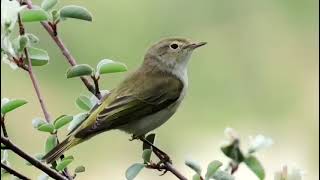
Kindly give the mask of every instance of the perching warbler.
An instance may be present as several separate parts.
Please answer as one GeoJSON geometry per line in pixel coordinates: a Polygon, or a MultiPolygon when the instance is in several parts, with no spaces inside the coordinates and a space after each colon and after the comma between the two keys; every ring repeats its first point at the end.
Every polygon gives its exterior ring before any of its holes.
{"type": "Polygon", "coordinates": [[[176,111],[185,95],[188,84],[187,65],[193,50],[206,44],[205,42],[197,43],[193,43],[185,39],[179,38],[169,38],[161,41],[151,46],[145,55],[143,64],[137,70],[131,74],[121,83],[100,101],[100,103],[93,108],[85,121],[72,131],[67,138],[48,153],[44,157],[47,163],[51,163],[64,153],[65,151],[78,144],[89,139],[94,136],[103,132],[114,129],[118,129],[134,135],[136,137],[141,136],[157,128],[167,121],[176,111]]]}

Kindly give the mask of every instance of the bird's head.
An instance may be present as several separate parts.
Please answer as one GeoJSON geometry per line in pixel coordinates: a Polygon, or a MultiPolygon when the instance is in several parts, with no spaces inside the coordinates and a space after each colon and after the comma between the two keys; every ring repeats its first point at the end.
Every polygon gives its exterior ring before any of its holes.
{"type": "Polygon", "coordinates": [[[206,44],[206,42],[195,43],[183,38],[169,38],[160,41],[151,46],[148,50],[145,56],[145,62],[143,63],[148,64],[155,65],[162,69],[164,68],[169,70],[180,69],[185,69],[192,53],[194,50],[206,44]]]}

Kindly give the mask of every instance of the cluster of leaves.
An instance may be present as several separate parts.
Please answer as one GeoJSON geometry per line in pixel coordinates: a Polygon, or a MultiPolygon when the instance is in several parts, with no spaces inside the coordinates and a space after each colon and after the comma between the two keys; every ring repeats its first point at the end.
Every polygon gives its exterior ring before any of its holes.
{"type": "MultiPolygon", "coordinates": [[[[221,149],[224,155],[231,159],[231,162],[227,164],[225,169],[221,170],[223,163],[217,160],[214,160],[208,164],[207,169],[203,177],[203,171],[200,164],[194,160],[186,160],[185,164],[195,172],[194,176],[191,178],[194,180],[208,180],[212,179],[219,180],[235,180],[234,176],[231,174],[239,167],[240,163],[244,163],[258,178],[262,180],[265,179],[265,172],[263,167],[259,161],[254,155],[254,153],[264,148],[269,147],[273,143],[271,139],[260,135],[250,139],[250,147],[247,154],[244,154],[240,147],[240,141],[239,137],[235,131],[231,128],[227,128],[225,133],[228,138],[228,142],[223,145],[221,149]]],[[[152,149],[149,145],[144,143],[143,146],[143,154],[142,152],[143,163],[135,163],[128,168],[126,172],[126,178],[129,180],[133,180],[143,168],[153,167],[156,164],[151,161],[152,149]]],[[[155,135],[156,134],[151,133],[145,138],[154,145],[155,135]]]]}
{"type": "MultiPolygon", "coordinates": [[[[48,64],[50,58],[46,50],[34,46],[39,42],[39,38],[35,34],[29,33],[25,33],[18,35],[14,35],[13,31],[15,26],[19,20],[18,15],[20,13],[20,21],[23,23],[41,22],[46,21],[57,34],[57,24],[70,18],[88,21],[92,21],[92,15],[86,8],[74,5],[67,5],[57,9],[58,0],[43,0],[40,6],[34,6],[37,8],[27,9],[25,5],[20,5],[18,1],[14,0],[3,0],[1,3],[1,27],[3,31],[1,38],[1,51],[2,61],[10,65],[11,69],[16,69],[22,66],[28,66],[26,51],[28,52],[29,57],[32,66],[42,66],[48,64]]],[[[33,156],[40,161],[42,161],[42,157],[51,150],[58,144],[57,132],[69,123],[68,130],[70,132],[86,119],[88,112],[99,101],[94,96],[90,97],[82,95],[77,98],[76,103],[79,108],[85,111],[76,115],[61,115],[51,122],[44,120],[41,118],[33,118],[32,123],[33,127],[39,131],[48,133],[48,134],[43,153],[37,153],[33,156]]],[[[103,74],[126,71],[127,67],[122,63],[106,59],[102,59],[98,64],[96,70],[88,65],[81,64],[74,66],[67,71],[67,78],[79,77],[88,75],[94,77],[96,81],[100,78],[100,74],[103,74]]],[[[25,104],[27,102],[23,100],[9,100],[4,97],[1,108],[1,117],[4,118],[5,114],[25,104]]],[[[73,156],[69,156],[57,161],[53,166],[58,171],[62,171],[74,160],[73,156]]],[[[85,170],[84,166],[78,166],[74,171],[75,173],[79,173],[85,170]]],[[[10,164],[7,160],[7,152],[3,151],[4,156],[3,163],[10,164]]],[[[48,179],[47,174],[40,175],[41,179],[48,179]]]]}
{"type": "MultiPolygon", "coordinates": [[[[22,99],[13,99],[11,100],[7,98],[3,98],[1,101],[1,120],[4,121],[4,119],[7,114],[8,113],[15,110],[20,107],[26,104],[28,102],[22,99]]],[[[10,164],[8,156],[8,150],[1,150],[2,152],[1,157],[1,163],[2,163],[10,167],[10,164]]],[[[6,170],[2,169],[1,170],[1,177],[8,174],[6,170]]],[[[3,149],[2,143],[1,146],[3,149]]],[[[1,131],[1,133],[5,133],[3,132],[1,131]]]]}

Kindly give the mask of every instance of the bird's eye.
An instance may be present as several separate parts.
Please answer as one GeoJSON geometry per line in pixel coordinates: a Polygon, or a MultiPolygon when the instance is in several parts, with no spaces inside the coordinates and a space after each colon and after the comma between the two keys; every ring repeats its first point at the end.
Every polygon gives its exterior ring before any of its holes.
{"type": "Polygon", "coordinates": [[[179,47],[178,44],[174,43],[170,45],[170,48],[175,49],[177,49],[179,47]]]}

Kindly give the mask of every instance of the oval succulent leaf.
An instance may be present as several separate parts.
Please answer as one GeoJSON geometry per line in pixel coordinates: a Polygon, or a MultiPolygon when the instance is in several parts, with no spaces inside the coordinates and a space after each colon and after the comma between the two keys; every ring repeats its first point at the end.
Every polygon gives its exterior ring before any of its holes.
{"type": "Polygon", "coordinates": [[[56,165],[56,170],[61,171],[65,169],[73,160],[73,159],[66,158],[68,159],[64,158],[60,163],[58,163],[57,167],[56,165]]]}
{"type": "Polygon", "coordinates": [[[74,172],[77,173],[85,172],[85,167],[83,166],[79,166],[75,168],[74,172]]]}
{"type": "Polygon", "coordinates": [[[132,165],[127,169],[125,175],[126,173],[126,179],[129,180],[133,180],[145,166],[144,164],[140,163],[136,163],[132,165]]]}
{"type": "Polygon", "coordinates": [[[49,123],[45,123],[47,124],[44,124],[38,127],[37,129],[40,131],[46,132],[53,133],[55,130],[53,125],[49,123]]]}
{"type": "Polygon", "coordinates": [[[45,124],[46,124],[48,123],[43,120],[39,118],[34,118],[32,121],[32,123],[33,127],[37,129],[41,126],[45,124]]]}
{"type": "Polygon", "coordinates": [[[8,113],[8,112],[12,111],[17,108],[27,103],[27,101],[20,99],[16,99],[14,100],[10,100],[10,101],[6,103],[1,106],[1,113],[4,114],[8,113]]]}
{"type": "Polygon", "coordinates": [[[32,66],[42,66],[48,64],[49,60],[50,59],[48,54],[45,50],[37,48],[31,47],[28,48],[30,58],[31,60],[32,66]]]}
{"type": "Polygon", "coordinates": [[[55,135],[51,135],[47,138],[45,146],[45,152],[47,153],[54,148],[57,144],[57,137],[55,135]]]}
{"type": "Polygon", "coordinates": [[[23,36],[19,36],[19,47],[18,51],[21,52],[25,49],[24,48],[28,46],[29,42],[29,40],[27,36],[25,35],[21,35],[23,36]]]}
{"type": "Polygon", "coordinates": [[[31,45],[32,44],[37,44],[39,42],[39,38],[33,34],[29,33],[27,33],[25,34],[28,39],[31,45]]]}
{"type": "Polygon", "coordinates": [[[90,21],[92,21],[92,16],[90,12],[85,8],[80,6],[72,5],[67,5],[69,6],[65,6],[60,9],[60,17],[64,19],[67,18],[71,18],[83,20],[90,21]]]}
{"type": "Polygon", "coordinates": [[[21,18],[22,22],[34,22],[45,21],[49,19],[49,17],[46,11],[45,11],[41,9],[33,9],[29,10],[23,11],[21,13],[21,18]]]}
{"type": "MultiPolygon", "coordinates": [[[[152,134],[149,134],[144,138],[152,144],[154,144],[156,135],[155,133],[150,133],[152,134]]],[[[147,149],[151,149],[151,146],[149,144],[145,143],[143,143],[143,150],[147,149]]]]}
{"type": "Polygon", "coordinates": [[[206,180],[212,178],[217,171],[222,165],[223,164],[219,161],[215,160],[210,163],[209,164],[207,168],[207,171],[205,177],[206,180]]]}
{"type": "Polygon", "coordinates": [[[152,150],[150,149],[145,149],[142,154],[142,157],[144,161],[144,163],[146,163],[150,162],[151,157],[152,153],[152,150]]]}
{"type": "Polygon", "coordinates": [[[85,110],[85,111],[89,111],[92,107],[93,106],[91,102],[90,98],[89,98],[86,96],[82,95],[80,96],[76,99],[76,103],[79,108],[85,110]]]}
{"type": "Polygon", "coordinates": [[[88,115],[88,113],[81,113],[79,114],[78,114],[74,116],[73,115],[73,120],[71,122],[68,127],[68,130],[69,132],[72,131],[85,120],[88,115]]]}
{"type": "Polygon", "coordinates": [[[118,62],[116,62],[112,60],[106,59],[104,59],[100,61],[97,66],[97,72],[100,74],[113,73],[118,72],[122,72],[127,71],[127,67],[124,63],[118,62]]]}
{"type": "Polygon", "coordinates": [[[54,125],[55,129],[58,129],[71,122],[73,118],[72,116],[64,115],[63,115],[59,117],[54,121],[54,125]]]}
{"type": "Polygon", "coordinates": [[[71,78],[76,77],[92,75],[93,71],[93,68],[90,66],[86,64],[78,64],[80,65],[76,65],[68,69],[67,74],[67,78],[71,78]]]}
{"type": "Polygon", "coordinates": [[[41,8],[47,11],[53,8],[58,2],[58,0],[43,0],[41,4],[41,8]]]}
{"type": "Polygon", "coordinates": [[[197,162],[193,160],[186,160],[185,163],[187,166],[194,170],[197,174],[201,175],[201,171],[202,171],[201,167],[198,162],[197,162]]]}
{"type": "Polygon", "coordinates": [[[244,159],[245,164],[249,167],[252,172],[254,172],[259,179],[262,180],[265,178],[265,173],[264,169],[259,160],[255,157],[251,155],[251,156],[248,157],[244,159]]]}
{"type": "Polygon", "coordinates": [[[226,146],[221,147],[221,151],[228,157],[232,159],[238,163],[242,162],[244,160],[244,156],[241,150],[240,149],[239,145],[239,141],[235,141],[231,144],[226,146]]]}

